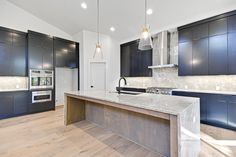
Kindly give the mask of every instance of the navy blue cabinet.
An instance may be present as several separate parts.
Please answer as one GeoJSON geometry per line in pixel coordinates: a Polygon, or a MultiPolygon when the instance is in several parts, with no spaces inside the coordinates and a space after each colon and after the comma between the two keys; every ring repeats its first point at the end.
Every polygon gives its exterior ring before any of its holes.
{"type": "Polygon", "coordinates": [[[236,55],[236,47],[234,43],[236,42],[236,10],[231,12],[227,13],[207,19],[192,23],[178,28],[179,32],[179,76],[205,75],[232,75],[236,74],[236,61],[235,63],[236,55]],[[190,43],[193,43],[191,48],[190,43]],[[191,52],[192,54],[192,59],[191,56],[191,52]]]}
{"type": "Polygon", "coordinates": [[[131,70],[130,72],[131,66],[130,68],[131,62],[130,64],[131,59],[130,61],[131,55],[130,46],[128,45],[124,45],[120,47],[121,51],[120,58],[120,70],[121,76],[126,77],[132,76],[131,75],[131,70]]]}
{"type": "Polygon", "coordinates": [[[18,91],[14,92],[0,92],[0,119],[17,116],[20,115],[27,114],[28,112],[28,104],[29,98],[28,91],[18,91]]]}
{"type": "Polygon", "coordinates": [[[11,93],[7,93],[3,92],[4,93],[0,93],[0,119],[9,117],[9,116],[13,115],[14,111],[13,110],[14,101],[13,100],[13,95],[11,93]]]}
{"type": "Polygon", "coordinates": [[[24,33],[18,34],[20,33],[13,33],[12,51],[11,57],[12,65],[12,74],[16,76],[27,76],[27,59],[26,51],[27,47],[26,42],[27,44],[26,34],[24,33]]]}
{"type": "Polygon", "coordinates": [[[152,76],[152,70],[147,67],[152,65],[152,50],[150,50],[142,51],[138,50],[138,40],[130,42],[120,45],[120,67],[121,73],[120,75],[124,77],[148,77],[152,76]]]}
{"type": "Polygon", "coordinates": [[[67,40],[59,38],[54,37],[54,49],[55,57],[56,67],[63,67],[74,68],[78,68],[78,57],[79,53],[78,50],[79,44],[72,41],[67,40]]]}
{"type": "Polygon", "coordinates": [[[28,113],[29,96],[29,92],[14,92],[14,115],[20,115],[28,113]]]}
{"type": "Polygon", "coordinates": [[[179,43],[179,58],[178,56],[179,64],[179,70],[178,72],[179,76],[190,75],[192,75],[192,42],[182,42],[184,43],[179,43]]]}
{"type": "Polygon", "coordinates": [[[0,76],[27,76],[27,72],[26,65],[27,65],[26,56],[27,51],[26,50],[26,33],[25,33],[4,28],[0,28],[0,76]]]}
{"type": "Polygon", "coordinates": [[[229,70],[228,68],[230,74],[236,74],[236,32],[234,33],[229,33],[228,36],[228,66],[229,70]]]}
{"type": "Polygon", "coordinates": [[[233,128],[236,128],[236,96],[230,96],[228,102],[228,125],[233,128]]]}
{"type": "Polygon", "coordinates": [[[227,43],[227,34],[223,34],[225,35],[221,35],[210,37],[209,40],[209,74],[213,75],[228,74],[228,60],[227,43]]]}
{"type": "Polygon", "coordinates": [[[236,15],[228,17],[228,32],[236,32],[236,15]]]}
{"type": "Polygon", "coordinates": [[[203,23],[205,24],[200,24],[198,25],[193,27],[192,30],[192,38],[193,40],[197,40],[208,37],[209,29],[208,23],[203,23]]]}
{"type": "Polygon", "coordinates": [[[227,96],[223,95],[219,95],[211,94],[213,95],[208,95],[209,97],[208,96],[207,113],[207,122],[211,123],[215,125],[223,126],[227,126],[227,96]]]}
{"type": "Polygon", "coordinates": [[[208,38],[204,38],[196,40],[193,41],[192,54],[193,52],[192,61],[192,74],[195,75],[207,75],[208,73],[208,49],[209,45],[208,42],[208,38]]]}
{"type": "Polygon", "coordinates": [[[187,42],[191,42],[192,40],[192,28],[187,28],[185,29],[184,29],[180,31],[179,32],[179,43],[187,42]]]}
{"type": "Polygon", "coordinates": [[[28,61],[29,67],[29,69],[40,69],[49,70],[53,70],[54,66],[53,51],[53,38],[50,36],[35,32],[31,31],[29,31],[28,34],[28,55],[29,63],[28,61]]]}
{"type": "Polygon", "coordinates": [[[215,20],[209,23],[209,36],[213,36],[217,35],[226,34],[227,32],[227,18],[220,18],[222,19],[215,20]]]}
{"type": "Polygon", "coordinates": [[[200,98],[200,109],[201,123],[207,124],[215,126],[229,129],[236,130],[236,96],[230,95],[219,94],[201,93],[189,92],[173,91],[172,95],[183,96],[192,97],[196,97],[200,98]]]}

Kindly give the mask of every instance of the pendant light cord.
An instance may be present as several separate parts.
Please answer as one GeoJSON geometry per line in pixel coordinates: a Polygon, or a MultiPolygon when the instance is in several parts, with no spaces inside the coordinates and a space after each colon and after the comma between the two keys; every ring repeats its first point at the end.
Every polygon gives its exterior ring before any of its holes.
{"type": "Polygon", "coordinates": [[[147,6],[147,0],[145,0],[145,13],[144,11],[145,15],[144,13],[145,17],[145,28],[147,24],[147,18],[146,14],[147,6]]]}
{"type": "Polygon", "coordinates": [[[97,37],[98,45],[100,43],[100,39],[99,26],[100,22],[99,24],[100,21],[99,20],[100,15],[98,14],[100,14],[99,5],[99,0],[97,0],[97,37]]]}

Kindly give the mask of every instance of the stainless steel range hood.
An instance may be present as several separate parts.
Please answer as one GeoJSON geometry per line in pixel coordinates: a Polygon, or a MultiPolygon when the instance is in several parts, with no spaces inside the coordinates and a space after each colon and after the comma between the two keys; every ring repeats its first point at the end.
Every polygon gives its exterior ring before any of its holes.
{"type": "Polygon", "coordinates": [[[147,67],[152,69],[156,68],[170,68],[177,67],[178,59],[177,61],[178,55],[178,33],[177,29],[171,29],[173,30],[164,31],[153,36],[153,66],[151,66],[147,67]]]}

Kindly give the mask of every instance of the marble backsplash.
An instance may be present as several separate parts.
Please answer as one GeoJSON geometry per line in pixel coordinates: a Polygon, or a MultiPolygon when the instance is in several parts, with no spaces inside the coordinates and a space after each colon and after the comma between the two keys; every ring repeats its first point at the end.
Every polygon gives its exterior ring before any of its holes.
{"type": "Polygon", "coordinates": [[[0,91],[16,90],[23,90],[28,89],[28,78],[26,77],[0,77],[0,91]]]}
{"type": "Polygon", "coordinates": [[[236,75],[225,75],[205,76],[183,76],[179,77],[178,74],[178,69],[176,68],[164,68],[162,69],[154,69],[153,72],[153,77],[145,77],[127,78],[128,87],[129,86],[142,87],[149,87],[153,86],[160,87],[170,87],[182,89],[206,90],[229,91],[236,91],[236,75]]]}

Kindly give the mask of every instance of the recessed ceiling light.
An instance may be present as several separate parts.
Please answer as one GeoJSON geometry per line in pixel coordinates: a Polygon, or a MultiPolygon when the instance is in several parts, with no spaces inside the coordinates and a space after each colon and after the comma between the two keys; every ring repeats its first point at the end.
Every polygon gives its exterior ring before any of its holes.
{"type": "Polygon", "coordinates": [[[110,27],[110,31],[114,32],[115,30],[115,28],[114,27],[110,27]]]}
{"type": "Polygon", "coordinates": [[[83,9],[87,9],[87,5],[84,1],[83,3],[82,1],[81,6],[83,9]]]}
{"type": "Polygon", "coordinates": [[[149,10],[148,8],[146,12],[147,14],[148,15],[152,15],[153,13],[153,11],[150,7],[149,10]]]}

